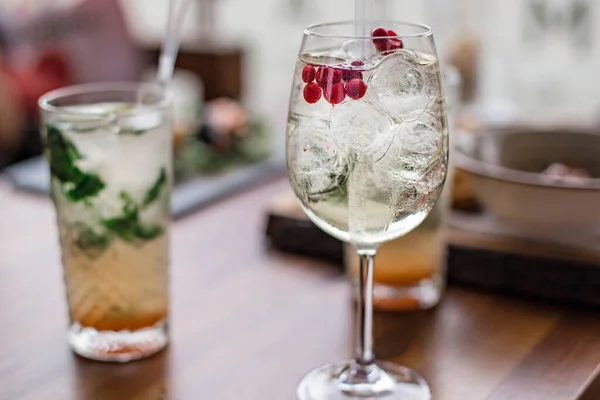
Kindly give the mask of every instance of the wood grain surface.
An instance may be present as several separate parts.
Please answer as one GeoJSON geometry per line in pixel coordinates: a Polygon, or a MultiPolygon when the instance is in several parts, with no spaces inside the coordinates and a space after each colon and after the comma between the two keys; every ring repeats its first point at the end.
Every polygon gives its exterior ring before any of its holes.
{"type": "MultiPolygon", "coordinates": [[[[269,249],[264,238],[267,208],[271,197],[287,187],[286,181],[277,181],[221,202],[174,223],[172,232],[171,305],[171,344],[163,353],[146,360],[120,365],[87,361],[72,354],[66,343],[67,312],[53,209],[49,200],[15,192],[0,181],[0,400],[154,400],[162,399],[177,400],[270,400],[293,399],[297,382],[305,372],[322,363],[344,359],[352,355],[353,312],[347,282],[335,267],[296,257],[280,255],[269,249]]],[[[600,316],[596,313],[450,287],[440,307],[426,312],[376,314],[375,323],[376,350],[379,357],[403,363],[422,372],[430,383],[436,400],[598,400],[598,380],[594,374],[600,363],[600,316]]]]}

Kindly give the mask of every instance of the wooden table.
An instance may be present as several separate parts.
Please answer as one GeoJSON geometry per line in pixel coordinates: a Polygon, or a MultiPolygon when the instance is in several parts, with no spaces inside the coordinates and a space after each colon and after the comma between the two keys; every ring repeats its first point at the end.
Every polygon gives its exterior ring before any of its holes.
{"type": "MultiPolygon", "coordinates": [[[[0,400],[118,400],[122,399],[221,400],[270,400],[293,399],[297,382],[303,374],[319,364],[351,357],[353,316],[347,281],[331,266],[269,251],[264,239],[265,210],[271,197],[286,187],[286,181],[277,181],[212,206],[174,223],[172,244],[172,345],[154,358],[128,364],[106,364],[84,360],[72,354],[66,344],[67,317],[53,209],[46,199],[14,192],[0,180],[0,400]]],[[[600,400],[599,380],[594,381],[594,373],[600,362],[600,316],[595,313],[451,288],[439,308],[427,312],[376,314],[376,350],[380,358],[404,363],[423,373],[431,384],[435,400],[571,400],[577,398],[584,387],[588,387],[587,400],[600,400]]]]}

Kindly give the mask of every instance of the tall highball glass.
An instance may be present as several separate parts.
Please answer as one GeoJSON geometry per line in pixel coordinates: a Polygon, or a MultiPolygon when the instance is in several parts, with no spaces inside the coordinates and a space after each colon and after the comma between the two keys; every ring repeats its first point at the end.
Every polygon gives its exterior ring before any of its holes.
{"type": "Polygon", "coordinates": [[[165,347],[167,339],[169,238],[172,156],[171,97],[155,84],[101,83],[64,88],[48,93],[40,99],[45,150],[49,165],[52,197],[56,210],[70,317],[69,342],[75,352],[85,357],[98,360],[124,362],[149,356],[165,347]]]}

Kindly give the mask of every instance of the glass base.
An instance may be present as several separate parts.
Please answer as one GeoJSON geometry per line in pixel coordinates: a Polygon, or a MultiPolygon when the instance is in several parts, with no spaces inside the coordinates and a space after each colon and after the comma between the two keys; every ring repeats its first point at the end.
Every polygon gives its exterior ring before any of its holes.
{"type": "MultiPolygon", "coordinates": [[[[441,277],[437,276],[423,280],[414,285],[408,286],[400,286],[377,283],[374,283],[373,300],[374,309],[385,311],[400,311],[407,310],[428,309],[437,305],[441,298],[444,289],[441,277]]],[[[353,285],[354,299],[357,299],[358,293],[358,283],[354,280],[353,285]]]]}
{"type": "Polygon", "coordinates": [[[97,329],[82,327],[78,324],[72,324],[69,333],[69,342],[74,352],[86,358],[99,361],[118,362],[126,362],[151,356],[157,353],[167,345],[168,341],[165,322],[161,322],[153,327],[134,331],[122,331],[118,332],[108,331],[97,331],[97,329]]]}
{"type": "Polygon", "coordinates": [[[366,373],[360,374],[352,374],[354,361],[350,361],[339,364],[328,364],[320,367],[310,372],[302,379],[297,390],[297,400],[338,400],[361,399],[396,400],[431,400],[431,392],[427,382],[416,372],[405,367],[385,362],[379,362],[366,373]]]}

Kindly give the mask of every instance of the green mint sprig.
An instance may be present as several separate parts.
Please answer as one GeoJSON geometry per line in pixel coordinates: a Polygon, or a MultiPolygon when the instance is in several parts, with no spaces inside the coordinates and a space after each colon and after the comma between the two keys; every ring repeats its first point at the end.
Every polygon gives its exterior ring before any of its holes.
{"type": "Polygon", "coordinates": [[[70,140],[61,133],[61,131],[49,123],[46,127],[47,133],[46,144],[51,174],[63,184],[65,195],[69,200],[75,202],[95,196],[105,188],[104,182],[95,174],[86,173],[80,170],[76,165],[76,161],[83,158],[77,149],[70,140]]]}
{"type": "Polygon", "coordinates": [[[139,207],[127,192],[121,192],[120,197],[123,201],[122,214],[117,217],[105,219],[101,220],[102,225],[110,232],[116,235],[123,240],[131,243],[138,239],[149,240],[155,238],[163,233],[163,229],[159,226],[145,225],[140,222],[139,213],[139,207]]]}
{"type": "Polygon", "coordinates": [[[159,172],[159,174],[156,180],[147,192],[142,203],[142,206],[145,207],[152,203],[159,197],[161,190],[167,182],[167,175],[166,168],[162,167],[159,172]]]}
{"type": "MultiPolygon", "coordinates": [[[[146,192],[140,207],[128,192],[120,192],[120,199],[124,202],[119,216],[111,218],[100,219],[100,224],[103,228],[101,232],[82,223],[76,223],[78,234],[73,243],[91,256],[99,254],[107,248],[116,236],[125,242],[132,243],[153,239],[163,234],[165,229],[156,225],[143,224],[140,220],[140,208],[145,208],[158,199],[162,190],[168,181],[166,168],[162,166],[156,180],[146,192]]],[[[91,199],[100,193],[106,185],[97,175],[83,172],[76,166],[76,161],[84,158],[72,142],[55,126],[48,124],[46,128],[47,132],[46,146],[50,167],[51,175],[61,183],[65,197],[72,202],[82,201],[89,207],[94,207],[91,199]]]]}

